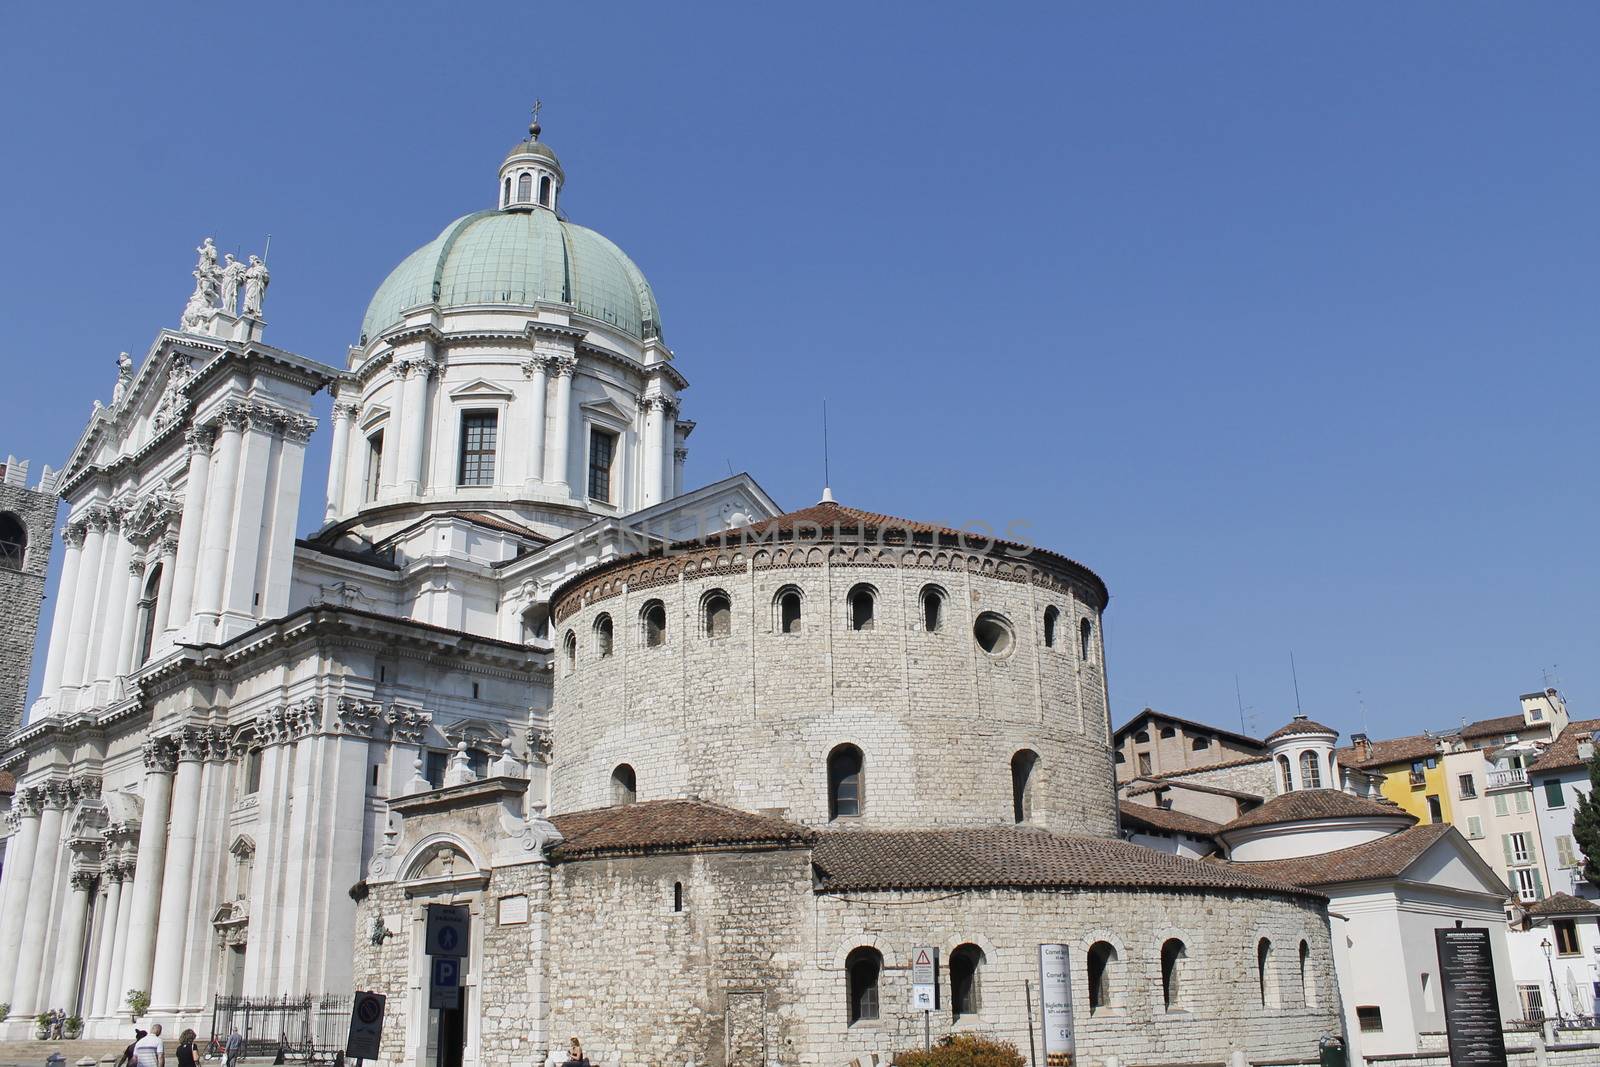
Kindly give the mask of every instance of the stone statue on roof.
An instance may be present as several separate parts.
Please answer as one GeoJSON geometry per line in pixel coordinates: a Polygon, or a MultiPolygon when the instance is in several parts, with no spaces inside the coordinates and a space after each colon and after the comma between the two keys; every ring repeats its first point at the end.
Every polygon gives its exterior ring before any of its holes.
{"type": "Polygon", "coordinates": [[[236,313],[238,293],[247,273],[246,265],[240,262],[231,254],[226,254],[224,264],[220,271],[221,309],[230,316],[236,313]]]}
{"type": "Polygon", "coordinates": [[[198,257],[196,268],[193,272],[196,282],[195,288],[186,305],[181,321],[181,327],[191,329],[202,324],[207,313],[214,308],[219,295],[221,271],[218,265],[216,249],[212,237],[206,237],[197,249],[198,257]]]}
{"type": "Polygon", "coordinates": [[[244,274],[245,293],[243,315],[260,318],[266,289],[270,281],[270,275],[265,263],[258,256],[250,255],[249,265],[244,274]]]}
{"type": "Polygon", "coordinates": [[[125,399],[133,377],[133,362],[128,352],[124,351],[120,353],[117,359],[118,374],[113,394],[113,406],[119,406],[125,399]]]}

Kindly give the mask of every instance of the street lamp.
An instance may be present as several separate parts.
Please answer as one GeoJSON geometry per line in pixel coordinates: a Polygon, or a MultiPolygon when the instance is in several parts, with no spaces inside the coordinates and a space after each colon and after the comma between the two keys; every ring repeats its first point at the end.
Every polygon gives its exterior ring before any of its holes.
{"type": "Polygon", "coordinates": [[[1552,946],[1548,938],[1544,938],[1540,941],[1540,946],[1546,958],[1551,983],[1552,1001],[1555,1011],[1555,1018],[1559,1024],[1562,1018],[1559,1000],[1559,994],[1553,969],[1552,946]]]}

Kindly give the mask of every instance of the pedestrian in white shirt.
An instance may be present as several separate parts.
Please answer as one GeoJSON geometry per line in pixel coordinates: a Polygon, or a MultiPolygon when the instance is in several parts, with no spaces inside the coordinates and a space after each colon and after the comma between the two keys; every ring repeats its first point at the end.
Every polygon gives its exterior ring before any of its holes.
{"type": "Polygon", "coordinates": [[[152,1025],[148,1034],[134,1044],[134,1067],[166,1067],[165,1060],[164,1044],[161,1038],[162,1028],[160,1023],[152,1025]]]}

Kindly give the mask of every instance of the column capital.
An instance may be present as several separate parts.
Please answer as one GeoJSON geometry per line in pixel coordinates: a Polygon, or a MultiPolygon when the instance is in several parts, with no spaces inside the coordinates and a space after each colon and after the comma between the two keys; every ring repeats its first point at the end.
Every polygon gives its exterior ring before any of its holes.
{"type": "Polygon", "coordinates": [[[348,733],[363,737],[372,737],[376,728],[383,723],[382,704],[375,702],[360,701],[341,694],[336,701],[336,712],[342,726],[348,733]]]}
{"type": "Polygon", "coordinates": [[[42,786],[44,794],[44,804],[47,809],[58,810],[65,810],[72,802],[74,798],[67,779],[51,779],[42,786]]]}
{"type": "Polygon", "coordinates": [[[520,366],[525,377],[531,379],[537,374],[547,374],[555,357],[543,354],[536,353],[523,360],[520,366]]]}
{"type": "Polygon", "coordinates": [[[201,762],[208,757],[210,745],[210,731],[204,728],[186,727],[173,737],[176,747],[176,758],[178,762],[201,762]]]}
{"type": "Polygon", "coordinates": [[[20,819],[25,818],[38,818],[42,811],[45,800],[44,790],[37,786],[16,789],[12,802],[12,814],[20,819]]]}
{"type": "Polygon", "coordinates": [[[562,354],[552,358],[553,372],[558,378],[573,376],[578,366],[578,360],[576,356],[562,354]]]}
{"type": "Polygon", "coordinates": [[[538,763],[548,765],[553,760],[554,746],[554,731],[547,727],[529,727],[526,733],[526,741],[530,757],[538,763]]]}
{"type": "Polygon", "coordinates": [[[208,455],[212,450],[216,436],[216,428],[212,426],[191,426],[185,430],[184,438],[187,452],[186,458],[192,458],[195,454],[208,455]]]}
{"type": "Polygon", "coordinates": [[[67,523],[62,529],[62,540],[70,548],[81,548],[86,538],[88,530],[88,525],[86,521],[81,520],[67,523]]]}
{"type": "Polygon", "coordinates": [[[101,794],[102,788],[102,779],[100,775],[92,773],[78,773],[67,780],[67,787],[70,793],[75,800],[98,798],[101,794]]]}
{"type": "Polygon", "coordinates": [[[175,770],[178,756],[177,747],[171,737],[148,738],[141,747],[147,773],[173,774],[175,770]]]}
{"type": "Polygon", "coordinates": [[[415,373],[426,379],[435,374],[441,367],[440,361],[432,356],[426,355],[416,355],[396,359],[392,361],[391,366],[395,374],[404,379],[408,379],[415,373]]]}
{"type": "Polygon", "coordinates": [[[410,708],[392,704],[384,718],[390,728],[391,738],[396,743],[412,745],[420,744],[432,720],[432,714],[420,708],[410,708]]]}
{"type": "Polygon", "coordinates": [[[684,447],[674,447],[673,454],[675,460],[681,462],[686,460],[688,453],[688,449],[684,447]]]}
{"type": "Polygon", "coordinates": [[[177,532],[169,532],[162,536],[159,546],[159,556],[163,558],[171,558],[177,555],[179,543],[179,536],[177,532]]]}
{"type": "Polygon", "coordinates": [[[117,510],[110,506],[101,504],[91,505],[85,512],[82,521],[100,531],[106,530],[117,522],[117,510]]]}
{"type": "Polygon", "coordinates": [[[70,873],[70,882],[72,889],[86,894],[92,891],[99,876],[97,871],[86,869],[76,869],[70,873]]]}
{"type": "Polygon", "coordinates": [[[361,405],[357,402],[334,402],[332,412],[335,422],[348,421],[355,421],[359,416],[361,405]]]}
{"type": "Polygon", "coordinates": [[[204,758],[208,762],[224,762],[230,759],[231,755],[230,735],[226,727],[211,727],[205,733],[206,754],[204,758]]]}

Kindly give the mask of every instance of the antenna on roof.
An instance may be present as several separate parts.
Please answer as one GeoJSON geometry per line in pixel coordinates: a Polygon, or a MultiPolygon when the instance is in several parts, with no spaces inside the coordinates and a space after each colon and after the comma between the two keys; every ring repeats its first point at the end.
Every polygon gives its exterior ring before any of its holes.
{"type": "Polygon", "coordinates": [[[1236,700],[1241,727],[1241,733],[1248,734],[1249,732],[1246,726],[1245,719],[1245,715],[1238,673],[1235,671],[1234,676],[1236,692],[1236,700]]]}
{"type": "Polygon", "coordinates": [[[1291,648],[1290,652],[1291,660],[1291,670],[1293,679],[1296,702],[1296,716],[1302,715],[1301,700],[1298,685],[1297,671],[1295,663],[1294,655],[1291,648]]]}
{"type": "Polygon", "coordinates": [[[1362,691],[1358,689],[1356,692],[1358,697],[1358,702],[1361,714],[1362,729],[1363,733],[1369,733],[1367,714],[1367,710],[1362,691]]]}
{"type": "Polygon", "coordinates": [[[822,418],[824,465],[824,485],[821,503],[830,503],[835,501],[831,490],[831,476],[829,458],[829,440],[826,397],[822,401],[822,418]]]}
{"type": "Polygon", "coordinates": [[[262,257],[262,262],[267,263],[270,253],[270,247],[272,236],[270,233],[266,235],[265,244],[262,257]]]}

